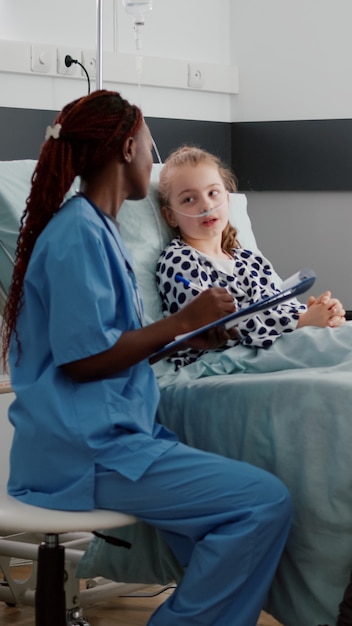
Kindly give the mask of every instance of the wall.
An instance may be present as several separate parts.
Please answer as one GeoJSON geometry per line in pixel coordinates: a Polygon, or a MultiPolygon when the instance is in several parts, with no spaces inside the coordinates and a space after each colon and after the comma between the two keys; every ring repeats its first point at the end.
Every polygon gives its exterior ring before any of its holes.
{"type": "MultiPolygon", "coordinates": [[[[147,117],[146,120],[149,126],[162,161],[166,158],[169,152],[183,143],[191,143],[202,147],[216,154],[227,163],[231,164],[231,124],[225,122],[147,117]]],[[[57,112],[39,109],[21,109],[9,107],[0,107],[0,161],[23,159],[37,159],[44,137],[44,129],[53,122],[57,112]]],[[[156,153],[153,161],[159,161],[156,153]]]]}
{"type": "MultiPolygon", "coordinates": [[[[146,58],[153,57],[170,61],[174,59],[206,62],[225,66],[229,64],[230,52],[228,20],[230,0],[190,0],[154,0],[152,11],[145,16],[145,24],[142,28],[142,53],[146,58]]],[[[48,44],[78,48],[96,48],[96,0],[90,0],[18,0],[14,1],[0,0],[0,40],[48,44]]],[[[119,83],[118,67],[116,73],[116,82],[110,83],[104,82],[104,87],[118,89],[124,96],[142,106],[146,116],[219,121],[230,121],[230,99],[228,95],[209,92],[195,91],[186,88],[186,76],[184,89],[145,87],[141,90],[136,86],[119,83]]],[[[12,73],[1,73],[0,106],[58,110],[68,101],[87,92],[84,79],[65,78],[31,75],[20,76],[12,73]]],[[[132,16],[126,13],[120,0],[103,0],[103,28],[104,52],[107,63],[113,53],[135,55],[135,43],[132,16]]],[[[172,64],[170,72],[175,71],[172,64]]]]}
{"type": "Polygon", "coordinates": [[[267,0],[233,0],[230,4],[232,31],[230,41],[232,62],[238,64],[240,69],[240,97],[232,100],[232,118],[237,121],[343,118],[351,117],[352,93],[352,83],[350,79],[350,63],[352,52],[352,41],[350,35],[350,28],[352,17],[352,3],[348,0],[267,0]]]}
{"type": "Polygon", "coordinates": [[[351,194],[346,192],[335,193],[299,192],[284,193],[280,192],[250,192],[246,194],[248,199],[248,210],[256,236],[258,245],[265,256],[271,260],[280,275],[284,278],[292,274],[302,267],[307,266],[313,267],[317,274],[317,281],[309,293],[316,295],[328,289],[332,290],[333,294],[341,299],[348,310],[352,309],[350,243],[352,228],[351,194]]]}
{"type": "MultiPolygon", "coordinates": [[[[352,108],[352,86],[350,65],[352,44],[350,29],[352,18],[352,3],[348,0],[297,0],[293,3],[288,0],[235,0],[230,3],[230,21],[232,25],[230,41],[232,63],[238,65],[240,74],[240,94],[232,97],[231,112],[232,120],[238,122],[262,122],[261,129],[265,129],[265,123],[295,120],[341,120],[351,118],[352,108]]],[[[274,191],[248,192],[248,208],[259,244],[268,257],[274,262],[278,272],[284,276],[303,264],[312,266],[318,274],[315,293],[330,288],[344,303],[346,308],[352,309],[352,293],[350,275],[349,235],[352,231],[352,194],[348,191],[320,191],[331,182],[325,180],[339,174],[338,169],[342,150],[350,147],[349,134],[345,133],[339,145],[328,148],[321,134],[321,145],[313,147],[315,154],[325,152],[329,166],[317,170],[317,157],[307,158],[307,151],[303,141],[300,158],[291,173],[291,191],[283,192],[274,191]],[[298,169],[315,172],[316,184],[313,191],[294,191],[298,169]]],[[[261,147],[263,160],[271,158],[270,138],[264,133],[261,147]]],[[[281,136],[281,157],[283,162],[291,157],[287,136],[281,136]]],[[[346,189],[352,189],[352,180],[347,173],[345,177],[346,189]]],[[[241,151],[236,157],[241,160],[241,151]]]]}

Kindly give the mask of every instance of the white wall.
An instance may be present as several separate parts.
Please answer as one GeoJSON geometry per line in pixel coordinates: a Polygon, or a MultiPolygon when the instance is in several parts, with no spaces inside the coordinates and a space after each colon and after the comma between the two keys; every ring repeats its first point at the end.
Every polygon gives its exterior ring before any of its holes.
{"type": "MultiPolygon", "coordinates": [[[[352,40],[350,32],[352,20],[352,1],[347,0],[234,0],[230,2],[231,28],[231,62],[238,65],[240,76],[240,94],[232,97],[232,119],[238,121],[263,121],[338,118],[352,118],[352,40]]],[[[303,265],[310,265],[316,270],[318,277],[314,293],[330,288],[344,303],[346,308],[352,309],[352,282],[350,276],[350,235],[352,231],[352,193],[276,193],[262,192],[248,194],[248,208],[259,244],[283,277],[303,265]]]]}
{"type": "MultiPolygon", "coordinates": [[[[280,275],[285,278],[305,266],[313,267],[317,274],[316,282],[310,292],[315,295],[329,289],[344,302],[346,308],[352,309],[350,247],[352,227],[352,217],[351,194],[345,192],[335,193],[331,192],[319,193],[284,193],[280,192],[272,193],[247,193],[248,208],[258,245],[265,256],[270,259],[280,275]]],[[[306,295],[300,297],[305,301],[306,295]]]]}
{"type": "Polygon", "coordinates": [[[233,0],[230,4],[232,31],[230,41],[232,62],[238,64],[240,69],[240,96],[232,99],[232,118],[238,121],[343,118],[352,116],[352,87],[351,74],[352,40],[351,36],[352,4],[350,0],[264,0],[233,0]]]}
{"type": "MultiPolygon", "coordinates": [[[[230,0],[159,0],[153,0],[153,10],[145,16],[145,24],[142,28],[142,55],[153,57],[206,62],[228,66],[230,62],[230,32],[228,21],[230,0]]],[[[33,43],[64,45],[82,48],[96,48],[96,0],[0,0],[0,40],[21,41],[33,43]]],[[[230,96],[223,94],[191,91],[187,89],[179,89],[144,87],[140,90],[137,86],[119,84],[116,71],[116,83],[105,83],[103,67],[103,87],[120,90],[123,96],[142,106],[146,116],[221,121],[230,121],[230,96]]],[[[0,106],[7,106],[48,109],[60,109],[65,103],[87,92],[85,81],[68,78],[52,78],[45,76],[33,76],[2,73],[0,77],[0,106]]],[[[121,0],[102,0],[104,52],[135,53],[135,43],[132,16],[126,13],[121,0]]]]}

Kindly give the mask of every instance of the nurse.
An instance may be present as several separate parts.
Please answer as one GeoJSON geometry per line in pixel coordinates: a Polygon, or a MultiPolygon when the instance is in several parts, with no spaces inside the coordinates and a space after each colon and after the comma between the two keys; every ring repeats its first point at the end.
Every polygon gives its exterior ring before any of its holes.
{"type": "MultiPolygon", "coordinates": [[[[68,510],[111,509],[134,514],[160,530],[186,572],[174,594],[150,617],[149,626],[255,626],[288,535],[291,519],[291,503],[286,488],[276,477],[250,465],[200,451],[181,444],[173,433],[154,423],[160,393],[147,358],[175,337],[233,311],[233,299],[224,288],[209,289],[174,315],[147,326],[143,325],[143,310],[129,254],[121,238],[117,218],[123,200],[141,200],[147,193],[152,163],[152,138],[140,110],[113,92],[101,90],[66,105],[48,130],[34,174],[19,234],[13,278],[2,324],[3,358],[8,358],[15,399],[8,414],[15,429],[10,461],[9,493],[22,501],[43,507],[68,510]],[[81,177],[80,191],[70,200],[63,201],[76,176],[81,177]]],[[[196,348],[210,347],[227,339],[219,333],[197,339],[196,348]]]]}

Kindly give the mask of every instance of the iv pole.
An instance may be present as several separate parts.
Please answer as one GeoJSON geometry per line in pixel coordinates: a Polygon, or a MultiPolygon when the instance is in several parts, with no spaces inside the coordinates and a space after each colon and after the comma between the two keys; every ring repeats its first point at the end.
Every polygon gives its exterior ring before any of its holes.
{"type": "Polygon", "coordinates": [[[96,7],[96,20],[97,24],[96,43],[96,89],[98,90],[102,89],[102,0],[97,0],[96,7]]]}

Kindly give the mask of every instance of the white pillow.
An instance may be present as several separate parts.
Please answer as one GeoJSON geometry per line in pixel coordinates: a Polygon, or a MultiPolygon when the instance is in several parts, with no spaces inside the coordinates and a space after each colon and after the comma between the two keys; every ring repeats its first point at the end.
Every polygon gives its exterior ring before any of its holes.
{"type": "MultiPolygon", "coordinates": [[[[174,233],[169,229],[161,215],[158,200],[158,186],[159,174],[163,164],[153,164],[148,196],[140,201],[125,201],[122,206],[118,215],[122,236],[134,259],[134,268],[142,293],[147,322],[162,318],[162,312],[160,298],[156,288],[155,273],[157,261],[162,250],[170,241],[174,233]]],[[[35,160],[20,160],[16,161],[0,161],[0,238],[13,256],[15,251],[20,219],[25,207],[25,202],[30,190],[31,178],[36,162],[35,160]]],[[[252,250],[258,249],[247,212],[247,202],[245,194],[230,194],[230,221],[237,228],[239,240],[242,247],[252,250]]],[[[7,291],[12,271],[12,266],[0,248],[0,280],[7,291]]],[[[75,181],[71,192],[76,189],[79,182],[75,181]]]]}
{"type": "Polygon", "coordinates": [[[241,247],[253,251],[257,251],[258,249],[257,243],[252,229],[252,225],[247,210],[247,197],[241,193],[230,193],[229,216],[229,222],[237,229],[238,239],[241,247]]]}
{"type": "MultiPolygon", "coordinates": [[[[13,267],[10,257],[14,258],[16,247],[21,217],[25,209],[26,203],[30,190],[32,174],[36,165],[36,160],[28,159],[21,160],[0,161],[0,285],[7,294],[11,279],[13,267]]],[[[66,196],[68,197],[73,194],[80,184],[77,178],[66,196]]]]}
{"type": "MultiPolygon", "coordinates": [[[[161,214],[158,199],[158,183],[159,173],[162,166],[154,163],[148,195],[145,199],[138,201],[125,201],[122,206],[118,215],[121,234],[133,257],[136,276],[141,290],[147,323],[162,318],[162,311],[160,298],[156,286],[155,274],[157,261],[161,252],[173,237],[173,232],[166,224],[161,214]]],[[[237,228],[239,241],[242,247],[252,250],[258,250],[251,224],[247,211],[247,200],[245,194],[233,193],[230,196],[230,221],[237,228]]]]}
{"type": "Polygon", "coordinates": [[[158,186],[156,182],[151,181],[147,197],[139,201],[125,201],[118,214],[121,235],[133,258],[136,277],[141,290],[146,322],[149,323],[162,317],[161,301],[156,286],[155,274],[157,261],[162,250],[171,240],[173,235],[161,215],[158,200],[158,186]]]}
{"type": "Polygon", "coordinates": [[[7,254],[14,258],[20,223],[20,219],[23,213],[30,188],[32,175],[36,162],[35,160],[17,160],[13,161],[0,161],[0,268],[0,282],[7,293],[11,279],[13,266],[7,254]]]}

